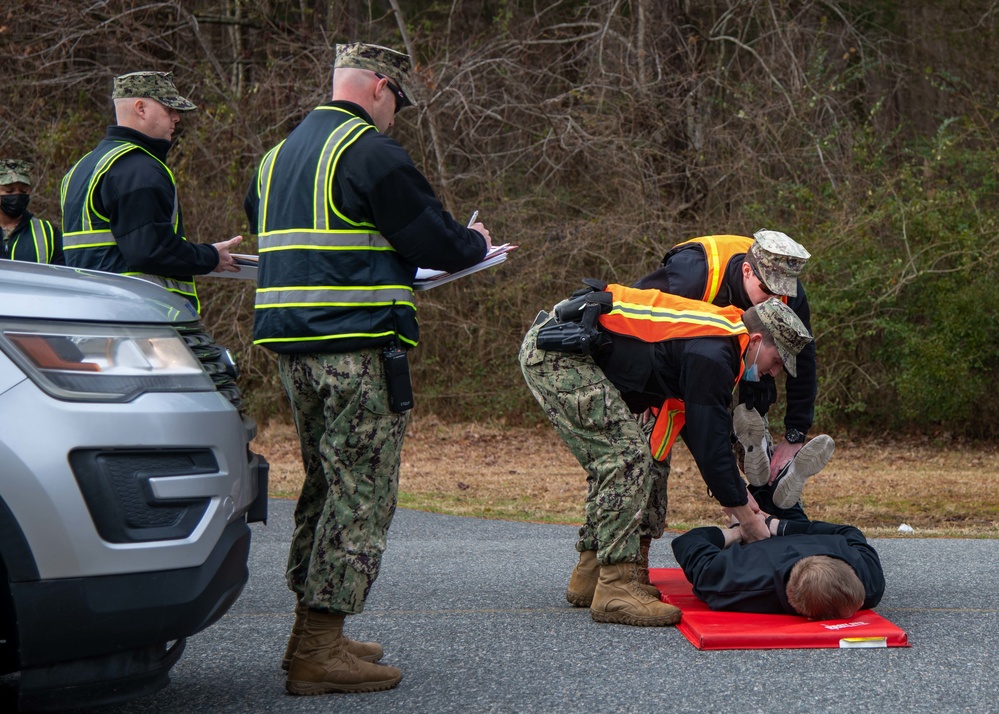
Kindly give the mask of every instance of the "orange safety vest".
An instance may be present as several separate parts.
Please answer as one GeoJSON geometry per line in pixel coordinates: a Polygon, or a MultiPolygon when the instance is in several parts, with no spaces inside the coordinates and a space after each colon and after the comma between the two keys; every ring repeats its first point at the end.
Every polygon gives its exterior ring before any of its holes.
{"type": "MultiPolygon", "coordinates": [[[[680,297],[652,289],[642,290],[613,284],[607,286],[606,291],[611,293],[613,302],[609,312],[599,317],[599,324],[605,331],[651,343],[663,342],[668,340],[714,336],[733,337],[738,340],[741,355],[748,348],[749,334],[742,321],[742,310],[734,306],[718,307],[705,302],[680,297]]],[[[654,458],[661,461],[666,458],[679,432],[685,424],[685,408],[682,400],[668,397],[661,407],[652,410],[657,419],[650,438],[650,447],[654,458]]],[[[744,364],[740,358],[738,374],[733,385],[733,390],[744,372],[744,364]]]]}
{"type": "Polygon", "coordinates": [[[715,235],[695,238],[679,243],[668,252],[663,262],[675,251],[683,247],[694,245],[700,246],[706,257],[707,276],[704,294],[700,299],[709,303],[713,302],[719,291],[725,275],[725,268],[734,256],[747,253],[755,239],[749,237],[732,235],[715,235]]]}

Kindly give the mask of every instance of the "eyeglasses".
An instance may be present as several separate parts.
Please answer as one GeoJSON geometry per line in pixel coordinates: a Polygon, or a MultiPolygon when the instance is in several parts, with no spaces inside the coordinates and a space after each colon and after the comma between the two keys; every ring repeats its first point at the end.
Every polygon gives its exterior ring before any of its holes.
{"type": "Polygon", "coordinates": [[[399,86],[394,83],[387,77],[381,73],[375,72],[375,76],[381,79],[385,79],[388,87],[393,93],[395,101],[395,112],[396,114],[404,107],[408,106],[409,102],[402,90],[399,86]]]}
{"type": "Polygon", "coordinates": [[[774,297],[778,296],[778,294],[770,290],[761,276],[756,266],[750,261],[750,265],[754,275],[759,282],[761,291],[765,294],[769,296],[774,297]]]}

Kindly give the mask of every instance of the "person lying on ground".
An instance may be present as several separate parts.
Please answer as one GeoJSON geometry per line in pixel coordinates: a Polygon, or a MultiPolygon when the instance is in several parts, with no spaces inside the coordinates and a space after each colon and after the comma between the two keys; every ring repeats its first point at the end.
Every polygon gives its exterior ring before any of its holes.
{"type": "Polygon", "coordinates": [[[879,555],[857,527],[809,520],[796,497],[791,508],[782,508],[773,503],[773,494],[781,479],[773,485],[748,486],[762,511],[771,514],[765,519],[772,538],[748,543],[742,543],[741,527],[735,522],[729,528],[703,527],[693,529],[671,541],[674,555],[697,596],[713,610],[800,615],[815,620],[848,619],[861,609],[873,608],[880,602],[886,586],[879,555]]]}

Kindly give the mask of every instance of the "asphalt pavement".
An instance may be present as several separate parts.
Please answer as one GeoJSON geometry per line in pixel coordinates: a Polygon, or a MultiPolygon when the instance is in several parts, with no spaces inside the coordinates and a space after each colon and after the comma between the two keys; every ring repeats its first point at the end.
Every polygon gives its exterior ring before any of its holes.
{"type": "MultiPolygon", "coordinates": [[[[886,571],[887,591],[877,611],[907,632],[910,648],[698,652],[675,628],[645,628],[593,623],[586,611],[569,606],[563,595],[574,560],[575,527],[483,520],[400,510],[394,519],[382,568],[362,615],[347,619],[347,633],[356,639],[373,639],[385,646],[385,662],[403,669],[401,685],[388,692],[297,697],[286,694],[280,662],[293,618],[293,599],[283,581],[283,567],[291,532],[293,501],[271,500],[269,524],[253,526],[249,583],[233,609],[214,626],[190,639],[166,689],[131,702],[101,709],[102,714],[201,712],[588,712],[928,712],[999,712],[999,559],[996,540],[895,538],[874,540],[886,571]]],[[[675,567],[667,536],[653,544],[650,560],[653,567],[675,567]]]]}

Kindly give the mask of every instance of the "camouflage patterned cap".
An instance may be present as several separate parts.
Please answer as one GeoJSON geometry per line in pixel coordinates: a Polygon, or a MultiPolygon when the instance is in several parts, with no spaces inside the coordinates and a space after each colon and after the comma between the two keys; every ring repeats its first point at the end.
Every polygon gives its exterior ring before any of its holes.
{"type": "Polygon", "coordinates": [[[770,298],[754,307],[756,312],[764,326],[774,339],[783,362],[784,368],[792,377],[796,375],[796,355],[814,340],[799,318],[784,302],[776,298],[770,298]]]}
{"type": "Polygon", "coordinates": [[[129,98],[150,98],[170,108],[180,111],[192,111],[198,107],[192,102],[180,95],[174,83],[172,72],[140,71],[115,77],[112,99],[129,98]]]}
{"type": "Polygon", "coordinates": [[[334,68],[352,68],[365,69],[384,75],[398,85],[410,105],[416,105],[417,101],[410,88],[409,75],[412,65],[410,56],[383,46],[363,43],[353,43],[349,44],[337,44],[334,68]]]}
{"type": "Polygon", "coordinates": [[[776,295],[797,296],[797,277],[803,268],[810,255],[806,249],[782,232],[770,230],[761,230],[754,233],[755,242],[750,247],[749,254],[755,262],[758,276],[767,288],[776,295]]]}
{"type": "Polygon", "coordinates": [[[34,163],[28,160],[14,159],[2,159],[0,162],[0,185],[7,185],[17,183],[21,183],[31,186],[30,172],[34,167],[34,163]]]}

